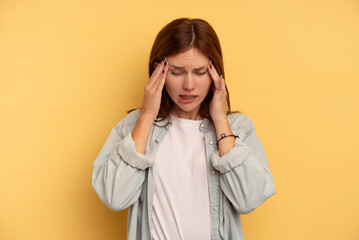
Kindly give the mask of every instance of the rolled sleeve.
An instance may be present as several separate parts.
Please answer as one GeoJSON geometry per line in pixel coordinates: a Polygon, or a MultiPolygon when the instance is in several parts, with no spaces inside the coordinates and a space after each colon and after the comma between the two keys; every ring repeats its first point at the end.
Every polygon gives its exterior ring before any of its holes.
{"type": "Polygon", "coordinates": [[[228,153],[221,157],[219,155],[219,151],[216,151],[216,152],[212,154],[211,159],[213,167],[222,173],[225,173],[240,165],[244,160],[248,158],[250,151],[249,147],[239,138],[236,138],[235,143],[235,145],[228,153]]]}
{"type": "Polygon", "coordinates": [[[135,143],[133,139],[132,138],[131,133],[128,133],[122,140],[117,143],[117,150],[123,161],[130,165],[130,166],[143,170],[153,165],[155,160],[151,151],[146,152],[146,154],[144,155],[137,152],[135,147],[135,143]]]}

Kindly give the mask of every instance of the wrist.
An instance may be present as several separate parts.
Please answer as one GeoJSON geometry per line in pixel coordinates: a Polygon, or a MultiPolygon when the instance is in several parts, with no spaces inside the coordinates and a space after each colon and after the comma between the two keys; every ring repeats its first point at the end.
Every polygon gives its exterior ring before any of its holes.
{"type": "Polygon", "coordinates": [[[151,123],[155,120],[156,116],[152,116],[154,115],[146,112],[147,111],[142,111],[140,115],[139,119],[143,121],[150,121],[151,123]]]}
{"type": "Polygon", "coordinates": [[[221,124],[228,123],[228,120],[226,115],[222,116],[221,116],[214,118],[212,117],[213,122],[216,126],[216,124],[221,124]]]}
{"type": "Polygon", "coordinates": [[[217,146],[221,140],[227,138],[227,137],[240,138],[239,136],[232,134],[228,134],[222,133],[221,132],[220,137],[217,142],[217,146]]]}

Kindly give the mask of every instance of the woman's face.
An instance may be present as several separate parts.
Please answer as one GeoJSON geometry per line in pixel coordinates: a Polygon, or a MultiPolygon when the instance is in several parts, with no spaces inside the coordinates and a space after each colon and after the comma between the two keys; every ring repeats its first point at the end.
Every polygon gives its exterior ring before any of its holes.
{"type": "Polygon", "coordinates": [[[206,97],[211,86],[212,80],[207,70],[210,60],[196,48],[192,48],[182,53],[168,57],[169,68],[166,79],[165,86],[169,95],[175,104],[171,112],[174,116],[188,119],[197,120],[201,119],[198,113],[202,102],[206,97]]]}

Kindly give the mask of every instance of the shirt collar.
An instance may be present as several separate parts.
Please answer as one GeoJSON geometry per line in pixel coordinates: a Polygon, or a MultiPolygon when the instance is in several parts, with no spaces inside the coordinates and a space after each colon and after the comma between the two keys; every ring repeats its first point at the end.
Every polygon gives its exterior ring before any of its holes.
{"type": "MultiPolygon", "coordinates": [[[[173,124],[170,118],[167,118],[160,121],[157,121],[159,118],[156,118],[156,121],[152,124],[155,125],[159,127],[165,127],[167,131],[171,126],[172,128],[173,124]],[[169,122],[167,125],[168,120],[169,122]]],[[[200,125],[200,129],[202,130],[207,129],[209,128],[207,127],[212,125],[212,123],[208,118],[204,118],[201,123],[200,125]]]]}

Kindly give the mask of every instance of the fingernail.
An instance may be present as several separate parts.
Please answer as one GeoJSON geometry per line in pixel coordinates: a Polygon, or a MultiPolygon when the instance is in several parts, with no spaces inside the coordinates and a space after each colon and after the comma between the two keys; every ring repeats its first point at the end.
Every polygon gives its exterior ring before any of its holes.
{"type": "Polygon", "coordinates": [[[165,67],[167,65],[167,61],[165,61],[165,67]]]}
{"type": "Polygon", "coordinates": [[[162,72],[164,75],[165,70],[163,70],[162,72]]]}
{"type": "Polygon", "coordinates": [[[212,70],[212,65],[210,63],[210,67],[212,70]]]}

